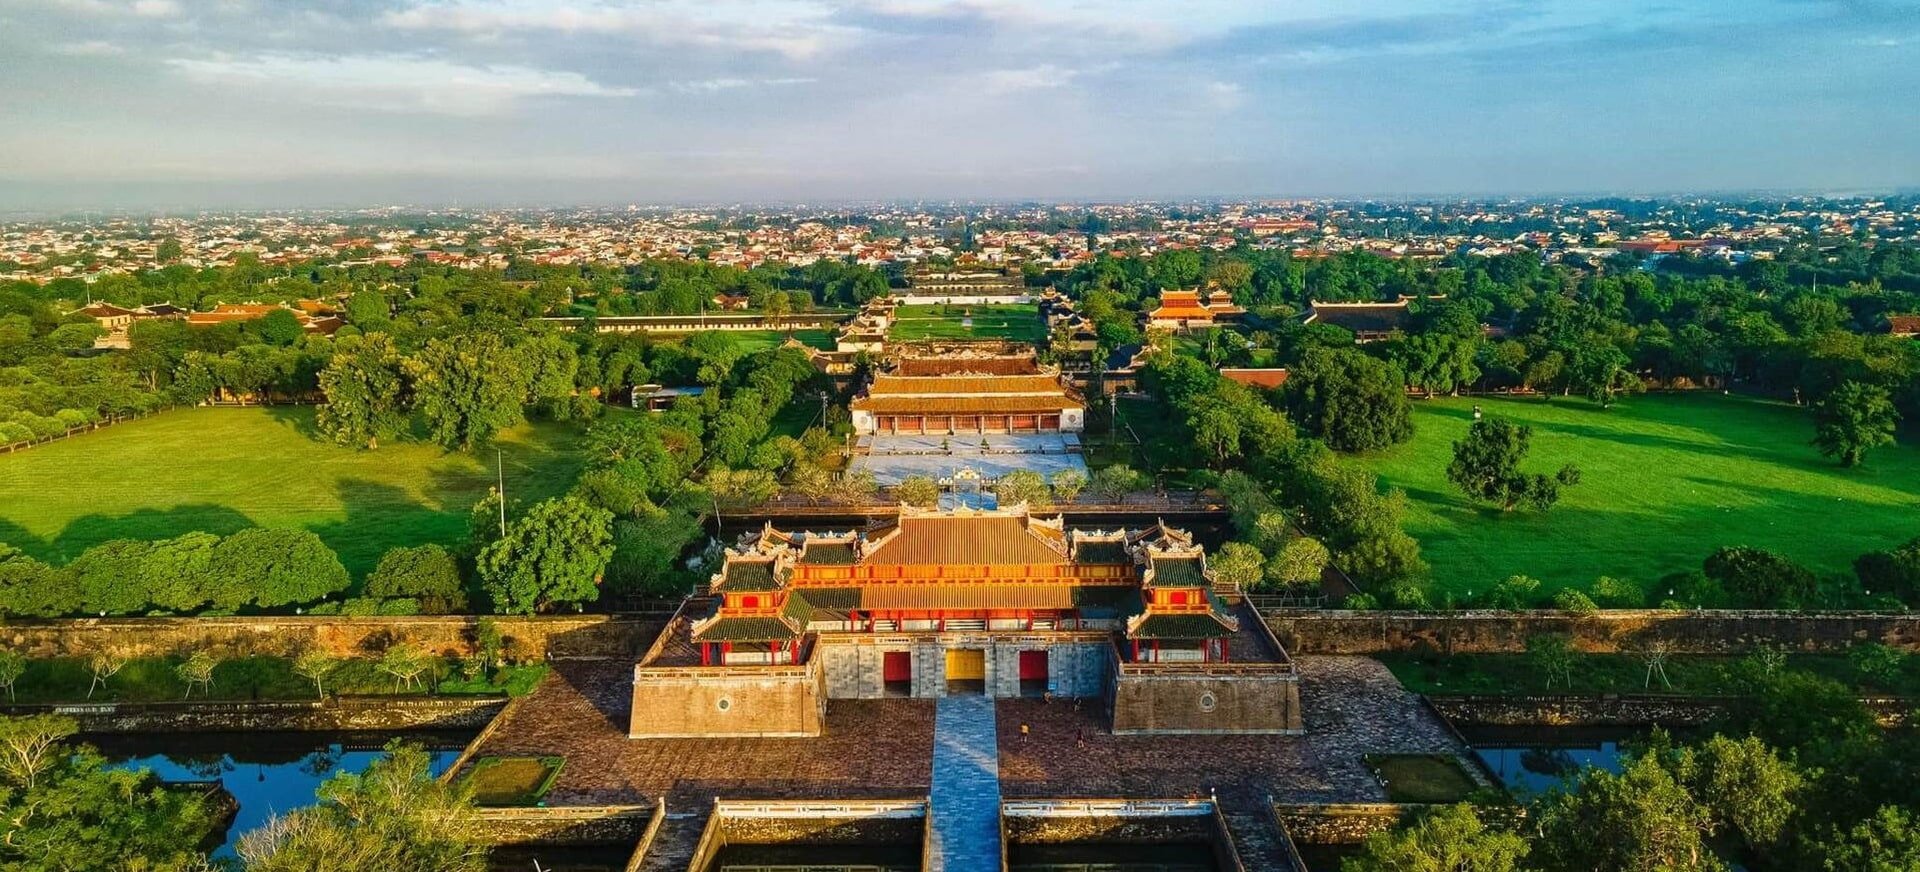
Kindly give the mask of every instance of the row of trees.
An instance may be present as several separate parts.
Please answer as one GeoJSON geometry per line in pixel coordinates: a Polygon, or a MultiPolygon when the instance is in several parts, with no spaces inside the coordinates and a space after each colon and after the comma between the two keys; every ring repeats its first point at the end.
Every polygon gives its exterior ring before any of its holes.
{"type": "Polygon", "coordinates": [[[351,580],[335,553],[308,531],[254,528],[223,536],[197,532],[158,541],[114,540],[89,548],[64,567],[51,566],[6,546],[0,546],[0,614],[58,618],[78,614],[194,613],[209,610],[229,613],[244,609],[272,610],[315,603],[348,591],[351,580]]]}

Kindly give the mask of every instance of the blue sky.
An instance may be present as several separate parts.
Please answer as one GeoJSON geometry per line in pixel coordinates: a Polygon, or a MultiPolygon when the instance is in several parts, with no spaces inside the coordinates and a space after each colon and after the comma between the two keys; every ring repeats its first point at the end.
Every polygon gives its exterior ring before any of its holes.
{"type": "Polygon", "coordinates": [[[1662,192],[1765,189],[1878,190],[1920,183],[1920,0],[1688,2],[1456,2],[933,0],[0,0],[0,208],[797,201],[941,198],[1081,199],[1662,192]]]}

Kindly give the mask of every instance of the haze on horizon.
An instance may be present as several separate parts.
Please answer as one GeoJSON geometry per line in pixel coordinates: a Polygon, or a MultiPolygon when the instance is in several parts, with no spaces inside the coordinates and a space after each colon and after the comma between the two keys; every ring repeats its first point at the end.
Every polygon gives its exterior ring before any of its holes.
{"type": "Polygon", "coordinates": [[[1862,191],[1920,186],[1920,0],[1485,3],[1456,0],[1189,2],[1017,0],[0,0],[0,211],[463,204],[595,204],[730,200],[1058,199],[1658,192],[1771,189],[1862,191]]]}

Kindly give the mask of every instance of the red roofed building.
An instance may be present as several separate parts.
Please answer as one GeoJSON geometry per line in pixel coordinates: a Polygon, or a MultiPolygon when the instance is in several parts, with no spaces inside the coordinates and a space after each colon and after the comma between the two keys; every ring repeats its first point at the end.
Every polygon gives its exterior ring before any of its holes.
{"type": "Polygon", "coordinates": [[[1085,401],[1060,378],[1057,368],[1041,368],[1030,353],[1017,355],[919,357],[900,360],[891,372],[875,374],[864,392],[849,404],[855,432],[866,434],[926,435],[1077,432],[1084,428],[1085,401]]]}
{"type": "Polygon", "coordinates": [[[1278,388],[1285,384],[1290,372],[1284,368],[1222,368],[1219,373],[1228,380],[1253,387],[1269,389],[1278,388]]]}
{"type": "Polygon", "coordinates": [[[1214,578],[1203,550],[1186,532],[1157,524],[1138,530],[1067,530],[1061,518],[1036,518],[1021,506],[1000,510],[902,508],[899,515],[862,531],[807,533],[764,528],[728,550],[706,596],[689,601],[635,670],[630,737],[706,735],[818,736],[828,700],[962,695],[1108,697],[1116,733],[1295,733],[1301,729],[1297,675],[1284,650],[1251,610],[1214,578]]]}
{"type": "MultiPolygon", "coordinates": [[[[276,311],[288,311],[293,313],[305,332],[330,336],[345,324],[338,316],[328,315],[317,317],[309,312],[279,304],[262,304],[256,303],[234,304],[218,304],[211,311],[187,313],[186,320],[190,326],[207,327],[230,322],[246,322],[260,319],[276,311]]],[[[317,301],[300,301],[304,305],[312,305],[316,311],[332,311],[317,301]]]]}
{"type": "Polygon", "coordinates": [[[1912,338],[1920,336],[1920,314],[1908,314],[1904,315],[1892,315],[1888,317],[1890,334],[1897,338],[1912,338]]]}

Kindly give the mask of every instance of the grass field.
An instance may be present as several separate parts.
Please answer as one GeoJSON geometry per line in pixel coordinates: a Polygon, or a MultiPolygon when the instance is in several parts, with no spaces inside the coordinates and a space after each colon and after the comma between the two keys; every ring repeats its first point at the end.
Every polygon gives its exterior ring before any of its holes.
{"type": "MultiPolygon", "coordinates": [[[[356,451],[317,440],[312,434],[312,409],[307,407],[184,408],[0,457],[0,540],[42,559],[63,563],[93,544],[116,538],[156,539],[198,530],[224,534],[252,526],[310,529],[334,549],[356,578],[369,571],[388,547],[429,543],[457,545],[467,538],[466,512],[495,481],[493,451],[450,455],[432,444],[392,442],[375,451],[356,451]]],[[[501,439],[508,493],[516,501],[534,501],[569,488],[583,464],[574,450],[577,429],[570,425],[530,424],[505,433],[501,439]]]]}
{"type": "Polygon", "coordinates": [[[1492,582],[1516,573],[1542,579],[1544,593],[1570,585],[1584,586],[1602,574],[1647,584],[1670,572],[1698,567],[1706,555],[1721,545],[1748,545],[1780,552],[1823,572],[1847,571],[1854,556],[1920,536],[1920,450],[1908,445],[1875,451],[1861,468],[1843,469],[1808,446],[1812,428],[1804,410],[1780,403],[1702,393],[1629,397],[1609,411],[1577,399],[1441,399],[1415,402],[1415,440],[1359,461],[1410,494],[1407,531],[1420,540],[1440,590],[1484,592],[1492,582]],[[1569,461],[1580,466],[1584,476],[1549,513],[1504,512],[1471,503],[1444,478],[1453,442],[1465,434],[1475,401],[1489,414],[1533,426],[1532,449],[1523,469],[1550,474],[1569,461]]]}
{"type": "MultiPolygon", "coordinates": [[[[835,346],[832,332],[824,329],[798,329],[793,331],[775,330],[717,331],[732,340],[741,353],[749,354],[777,347],[783,344],[789,336],[810,347],[823,350],[832,350],[835,346]]],[[[687,339],[694,334],[674,333],[656,333],[650,335],[664,343],[687,339]]]]}
{"type": "Polygon", "coordinates": [[[1037,304],[990,304],[945,306],[932,303],[928,305],[902,305],[896,309],[894,322],[888,338],[898,341],[912,341],[928,339],[971,340],[1004,340],[1037,343],[1045,337],[1045,325],[1040,317],[1037,304]]]}

